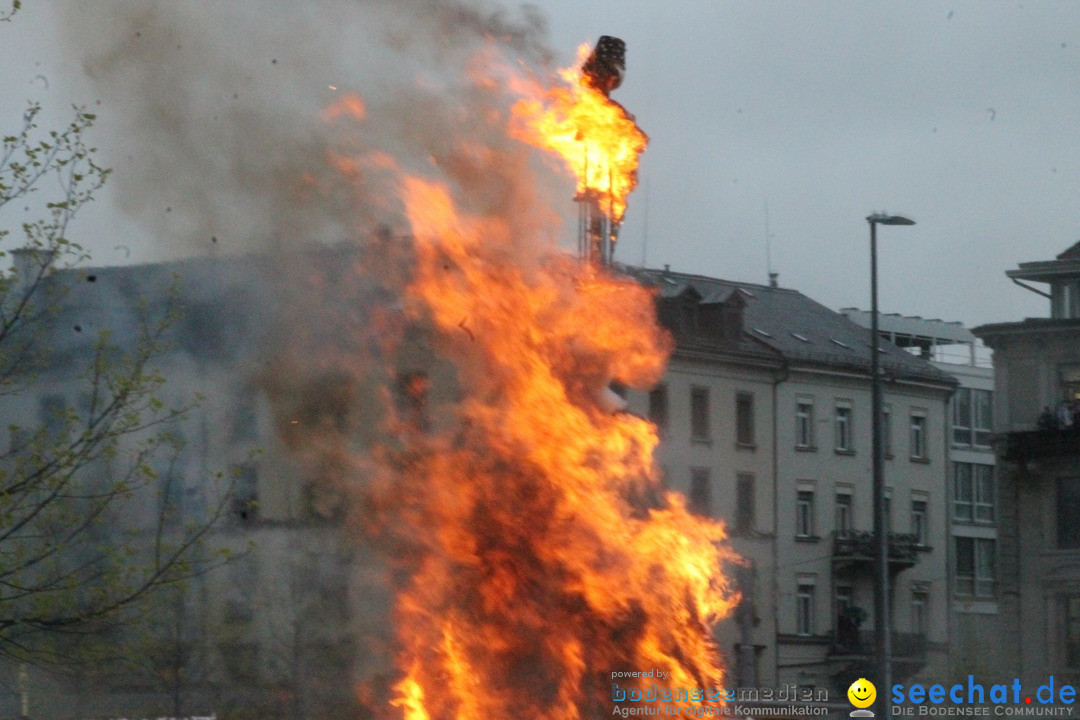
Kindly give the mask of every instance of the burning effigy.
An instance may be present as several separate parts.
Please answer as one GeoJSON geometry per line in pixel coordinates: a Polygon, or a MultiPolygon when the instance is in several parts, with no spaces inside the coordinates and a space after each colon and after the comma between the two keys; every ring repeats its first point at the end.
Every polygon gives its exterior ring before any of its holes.
{"type": "Polygon", "coordinates": [[[577,69],[567,69],[548,87],[535,78],[517,79],[507,133],[537,147],[556,153],[576,177],[578,198],[588,204],[583,260],[523,237],[512,195],[484,207],[461,186],[404,172],[397,179],[416,256],[404,303],[411,321],[431,327],[434,350],[454,366],[460,393],[449,424],[411,435],[407,448],[377,453],[375,493],[382,518],[373,527],[381,542],[393,537],[396,661],[401,675],[384,716],[413,720],[506,717],[571,720],[612,714],[612,671],[630,671],[623,688],[647,682],[632,672],[649,669],[675,687],[722,687],[724,676],[710,630],[734,605],[723,565],[732,558],[719,523],[689,513],[682,495],[665,490],[653,460],[658,432],[649,422],[626,412],[613,412],[602,400],[610,382],[645,390],[660,379],[672,344],[656,320],[651,292],[607,267],[646,138],[629,114],[607,96],[621,74],[622,54],[609,37],[592,56],[584,47],[577,69]]]}

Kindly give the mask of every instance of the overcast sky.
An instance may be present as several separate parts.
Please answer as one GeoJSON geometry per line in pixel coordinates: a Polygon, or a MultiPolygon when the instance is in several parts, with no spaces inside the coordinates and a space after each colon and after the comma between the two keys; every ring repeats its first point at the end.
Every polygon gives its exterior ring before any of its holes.
{"type": "MultiPolygon", "coordinates": [[[[881,309],[975,324],[1048,314],[1045,300],[1010,283],[1002,273],[1024,261],[1050,259],[1080,237],[1080,2],[829,2],[685,0],[547,0],[536,4],[548,21],[549,43],[560,65],[572,62],[577,45],[608,33],[628,42],[627,79],[615,95],[651,137],[637,192],[632,197],[616,259],[746,281],[767,282],[766,236],[771,240],[771,263],[783,286],[795,288],[832,308],[869,305],[867,214],[877,211],[903,213],[917,221],[917,226],[880,229],[881,309]]],[[[71,52],[60,52],[60,44],[79,44],[77,13],[57,13],[58,3],[30,0],[12,24],[0,24],[0,128],[12,128],[28,98],[46,102],[53,119],[74,102],[92,104],[100,97],[71,52]]],[[[75,234],[93,249],[97,263],[159,259],[185,250],[158,241],[154,229],[118,207],[114,190],[82,221],[75,234]]],[[[109,164],[125,172],[116,139],[104,130],[97,139],[109,164]]],[[[96,111],[107,117],[113,110],[104,99],[96,111]]]]}

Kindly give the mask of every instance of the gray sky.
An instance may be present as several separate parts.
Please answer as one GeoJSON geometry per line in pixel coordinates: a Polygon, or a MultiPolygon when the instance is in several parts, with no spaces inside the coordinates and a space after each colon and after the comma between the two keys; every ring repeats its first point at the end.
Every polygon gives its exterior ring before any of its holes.
{"type": "MultiPolygon", "coordinates": [[[[738,280],[766,282],[766,203],[772,262],[782,282],[832,307],[869,305],[867,214],[876,211],[901,212],[918,221],[914,228],[882,228],[879,237],[882,309],[977,324],[1047,314],[1046,301],[1010,283],[1002,273],[1022,261],[1049,259],[1080,238],[1080,2],[792,2],[696,0],[547,0],[536,4],[549,23],[549,43],[561,66],[572,62],[577,45],[603,34],[619,35],[629,44],[626,82],[614,95],[651,136],[638,191],[632,196],[617,259],[738,280]]],[[[74,102],[93,104],[102,95],[86,80],[79,62],[57,48],[80,44],[77,5],[31,0],[13,23],[0,25],[0,128],[13,127],[27,98],[45,102],[55,120],[74,102]]],[[[155,259],[197,250],[161,241],[157,225],[124,209],[115,189],[80,222],[82,237],[102,263],[155,259]]],[[[108,163],[125,173],[122,144],[106,125],[97,138],[108,163]]],[[[349,71],[377,73],[378,56],[352,48],[349,71]]],[[[252,92],[276,93],[270,74],[254,83],[252,92]]],[[[305,53],[300,47],[268,47],[268,54],[305,53]]],[[[106,97],[96,111],[105,118],[115,111],[106,97]]],[[[310,3],[305,12],[319,13],[319,3],[310,3]]]]}

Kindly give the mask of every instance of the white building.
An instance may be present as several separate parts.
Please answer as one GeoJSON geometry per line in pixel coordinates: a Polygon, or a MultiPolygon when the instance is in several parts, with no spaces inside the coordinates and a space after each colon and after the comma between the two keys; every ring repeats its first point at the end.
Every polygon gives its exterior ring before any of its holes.
{"type": "MultiPolygon", "coordinates": [[[[817,686],[838,690],[872,673],[873,607],[870,338],[868,332],[850,320],[793,290],[656,270],[626,270],[658,289],[661,321],[673,332],[678,347],[664,382],[647,397],[630,397],[634,410],[667,420],[660,455],[670,485],[687,493],[693,505],[728,522],[735,546],[754,568],[743,590],[750,606],[722,631],[721,643],[736,669],[735,678],[744,684],[817,686]]],[[[887,343],[882,349],[887,417],[886,480],[889,509],[895,678],[943,667],[948,631],[946,478],[948,403],[956,382],[923,359],[887,343]]]]}
{"type": "MultiPolygon", "coordinates": [[[[282,388],[266,370],[283,345],[273,318],[303,311],[310,296],[277,294],[271,276],[283,266],[247,257],[92,270],[93,284],[80,274],[62,275],[74,287],[56,330],[65,362],[78,363],[95,328],[130,327],[139,296],[163,303],[175,272],[183,315],[163,364],[174,402],[199,391],[205,398],[175,429],[186,442],[173,472],[192,508],[205,504],[206,478],[218,470],[235,475],[230,522],[218,539],[240,550],[255,540],[250,553],[221,572],[194,582],[175,619],[165,607],[161,629],[183,626],[168,664],[111,683],[88,680],[75,696],[51,691],[46,677],[32,677],[35,703],[51,702],[55,714],[102,715],[117,711],[168,712],[177,697],[186,712],[250,709],[266,716],[351,717],[359,679],[379,693],[394,675],[385,662],[388,595],[382,569],[338,536],[342,499],[320,493],[316,475],[339,472],[333,465],[305,465],[296,449],[308,430],[338,429],[362,446],[379,425],[380,403],[343,403],[343,397],[376,397],[375,385],[394,387],[384,378],[305,368],[282,388]]],[[[838,690],[871,673],[873,640],[869,337],[863,328],[796,291],[663,271],[622,269],[658,289],[658,313],[678,343],[664,382],[649,392],[629,392],[630,408],[660,425],[663,440],[658,459],[669,485],[686,493],[694,509],[727,521],[734,546],[750,563],[739,579],[746,602],[718,635],[738,685],[778,687],[792,683],[838,690]]],[[[941,666],[948,634],[946,475],[947,402],[956,382],[924,360],[889,344],[881,349],[888,417],[886,479],[890,504],[895,666],[897,679],[941,666]]],[[[4,415],[34,422],[45,405],[79,402],[80,386],[69,366],[59,365],[4,415]]],[[[407,337],[394,364],[400,381],[417,374],[430,376],[433,394],[454,386],[421,337],[407,337]]],[[[351,275],[347,287],[321,288],[342,311],[331,328],[343,342],[356,342],[364,328],[348,326],[351,307],[386,302],[375,289],[356,286],[351,275]]],[[[330,251],[313,259],[331,277],[343,260],[330,251]]],[[[302,277],[305,263],[295,257],[286,270],[302,277]]],[[[14,668],[0,668],[15,687],[14,668]]]]}
{"type": "MultiPolygon", "coordinates": [[[[999,492],[995,469],[993,409],[994,373],[989,350],[961,323],[883,313],[878,319],[881,337],[927,360],[960,383],[951,401],[949,420],[945,429],[948,452],[946,505],[933,509],[947,518],[949,583],[944,601],[949,610],[949,677],[1012,678],[1014,668],[1007,653],[986,653],[986,637],[1001,637],[1008,626],[1010,594],[1000,581],[1000,573],[1007,568],[999,525],[1013,507],[999,492]]],[[[870,327],[870,312],[847,308],[840,311],[865,328],[870,327]]]]}

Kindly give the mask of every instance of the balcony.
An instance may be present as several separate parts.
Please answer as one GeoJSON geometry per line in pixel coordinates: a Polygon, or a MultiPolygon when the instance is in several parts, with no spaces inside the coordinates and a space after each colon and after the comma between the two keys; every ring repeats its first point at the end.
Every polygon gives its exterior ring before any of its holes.
{"type": "MultiPolygon", "coordinates": [[[[875,539],[876,535],[872,532],[864,531],[840,531],[833,533],[833,548],[832,557],[836,565],[862,566],[872,569],[876,560],[875,539]]],[[[915,534],[888,533],[888,555],[890,571],[897,572],[913,567],[918,560],[918,553],[929,549],[919,543],[915,534]]]]}
{"type": "MultiPolygon", "coordinates": [[[[838,687],[846,688],[856,677],[873,677],[875,670],[875,651],[876,635],[875,631],[861,631],[855,630],[844,633],[838,633],[836,641],[829,651],[829,659],[839,664],[839,671],[834,674],[838,687]]],[[[923,633],[914,633],[892,632],[891,637],[891,664],[894,680],[902,683],[921,669],[927,662],[927,639],[923,633]]]]}
{"type": "MultiPolygon", "coordinates": [[[[874,654],[876,643],[876,631],[859,631],[837,634],[837,640],[830,650],[830,656],[850,656],[854,659],[870,657],[874,654]]],[[[914,661],[925,661],[927,650],[926,636],[921,633],[892,632],[891,636],[892,642],[891,653],[893,658],[902,658],[914,661]]]]}
{"type": "Polygon", "coordinates": [[[1067,429],[1051,429],[1009,433],[998,437],[999,456],[1004,461],[1015,463],[1023,463],[1031,460],[1072,457],[1080,457],[1080,428],[1075,427],[1067,429]]]}

